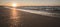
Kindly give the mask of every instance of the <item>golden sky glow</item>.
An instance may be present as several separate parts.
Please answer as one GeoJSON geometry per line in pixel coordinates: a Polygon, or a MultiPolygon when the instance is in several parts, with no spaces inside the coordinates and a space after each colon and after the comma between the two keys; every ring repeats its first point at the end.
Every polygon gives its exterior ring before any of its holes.
{"type": "Polygon", "coordinates": [[[20,4],[13,2],[14,3],[9,3],[3,4],[7,6],[11,6],[15,7],[20,5],[20,4]]]}
{"type": "Polygon", "coordinates": [[[18,5],[16,3],[12,3],[12,6],[15,7],[18,5]]]}
{"type": "Polygon", "coordinates": [[[19,7],[20,6],[47,6],[45,5],[51,6],[49,5],[53,6],[56,5],[60,6],[60,0],[1,0],[0,3],[0,4],[5,5],[5,4],[10,5],[12,5],[13,2],[17,3],[19,7]]]}

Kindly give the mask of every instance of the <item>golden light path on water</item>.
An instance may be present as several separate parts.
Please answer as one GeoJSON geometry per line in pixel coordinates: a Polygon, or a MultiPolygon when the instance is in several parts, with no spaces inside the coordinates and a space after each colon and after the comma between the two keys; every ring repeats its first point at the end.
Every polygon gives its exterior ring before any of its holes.
{"type": "Polygon", "coordinates": [[[10,21],[10,27],[18,27],[19,26],[20,18],[19,17],[21,16],[18,16],[18,12],[17,12],[16,8],[11,8],[11,12],[10,21]]]}

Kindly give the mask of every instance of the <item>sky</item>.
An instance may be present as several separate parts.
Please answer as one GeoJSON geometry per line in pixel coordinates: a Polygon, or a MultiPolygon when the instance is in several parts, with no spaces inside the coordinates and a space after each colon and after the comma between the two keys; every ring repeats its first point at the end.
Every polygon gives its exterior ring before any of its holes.
{"type": "Polygon", "coordinates": [[[57,6],[55,5],[60,6],[60,0],[0,0],[0,6],[2,4],[3,5],[9,3],[17,3],[21,5],[26,5],[30,6],[28,5],[37,6],[45,6],[46,5],[51,6],[49,5],[53,6],[57,6]]]}

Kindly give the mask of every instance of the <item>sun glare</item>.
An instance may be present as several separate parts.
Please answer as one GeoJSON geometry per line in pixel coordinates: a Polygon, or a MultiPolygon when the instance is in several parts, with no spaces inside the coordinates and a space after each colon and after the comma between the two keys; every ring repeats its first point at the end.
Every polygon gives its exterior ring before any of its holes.
{"type": "Polygon", "coordinates": [[[15,7],[17,6],[16,3],[13,3],[12,6],[15,7]]]}

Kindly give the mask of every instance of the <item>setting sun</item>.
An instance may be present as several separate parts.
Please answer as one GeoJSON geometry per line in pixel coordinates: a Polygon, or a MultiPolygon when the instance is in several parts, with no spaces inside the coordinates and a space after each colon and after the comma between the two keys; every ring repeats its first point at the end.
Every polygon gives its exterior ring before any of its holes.
{"type": "Polygon", "coordinates": [[[13,3],[12,6],[15,7],[18,5],[15,3],[13,3]]]}

